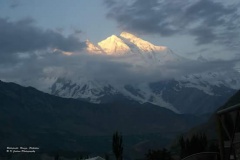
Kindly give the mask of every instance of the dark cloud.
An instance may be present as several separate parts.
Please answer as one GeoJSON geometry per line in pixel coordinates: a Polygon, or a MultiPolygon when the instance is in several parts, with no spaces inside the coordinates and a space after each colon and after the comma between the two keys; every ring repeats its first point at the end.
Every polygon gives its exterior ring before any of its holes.
{"type": "Polygon", "coordinates": [[[82,32],[82,31],[78,29],[74,29],[74,33],[77,34],[81,34],[82,32]]]}
{"type": "Polygon", "coordinates": [[[115,0],[105,0],[105,3],[109,10],[107,17],[113,19],[117,21],[121,29],[137,33],[148,34],[159,34],[162,36],[172,36],[177,34],[182,35],[190,35],[194,36],[196,41],[199,45],[212,43],[219,44],[224,44],[228,46],[237,41],[239,44],[240,38],[240,16],[238,12],[239,4],[233,5],[226,5],[222,3],[211,0],[186,0],[182,1],[174,0],[169,1],[167,0],[135,0],[130,3],[115,0]],[[227,39],[231,39],[231,41],[224,41],[227,39]]]}
{"type": "Polygon", "coordinates": [[[17,0],[12,0],[10,6],[8,6],[12,9],[14,9],[20,6],[22,4],[17,0]]]}
{"type": "Polygon", "coordinates": [[[162,35],[171,35],[176,32],[176,28],[169,27],[169,22],[165,20],[165,18],[167,13],[161,14],[158,13],[159,11],[153,8],[159,6],[159,2],[156,0],[147,1],[145,0],[138,0],[128,6],[125,5],[125,3],[117,3],[117,1],[113,1],[107,0],[109,1],[105,1],[110,9],[110,11],[107,16],[107,17],[116,19],[119,24],[119,26],[125,30],[136,32],[136,31],[142,33],[158,33],[162,35]]]}
{"type": "Polygon", "coordinates": [[[213,29],[211,28],[206,27],[206,28],[203,27],[199,28],[201,27],[193,29],[192,29],[190,33],[196,37],[197,44],[201,45],[202,44],[208,44],[212,42],[216,39],[216,35],[213,33],[213,29]]]}
{"type": "Polygon", "coordinates": [[[21,4],[17,3],[13,3],[15,4],[11,4],[10,7],[11,8],[13,9],[19,6],[21,4]]]}
{"type": "Polygon", "coordinates": [[[31,19],[25,19],[18,21],[14,22],[10,21],[7,19],[0,18],[0,57],[3,58],[8,58],[6,57],[13,58],[17,53],[21,53],[26,52],[31,53],[35,51],[48,49],[50,48],[54,49],[55,48],[65,51],[73,51],[80,50],[84,47],[84,43],[78,42],[80,41],[76,38],[72,36],[65,37],[59,33],[56,32],[52,30],[44,30],[34,26],[34,21],[31,19]]]}
{"type": "Polygon", "coordinates": [[[237,10],[237,8],[233,7],[226,7],[222,4],[221,3],[208,0],[200,0],[186,8],[185,13],[185,18],[190,22],[194,20],[197,20],[201,19],[209,26],[217,26],[226,23],[225,20],[221,19],[225,16],[230,15],[236,12],[237,10]]]}

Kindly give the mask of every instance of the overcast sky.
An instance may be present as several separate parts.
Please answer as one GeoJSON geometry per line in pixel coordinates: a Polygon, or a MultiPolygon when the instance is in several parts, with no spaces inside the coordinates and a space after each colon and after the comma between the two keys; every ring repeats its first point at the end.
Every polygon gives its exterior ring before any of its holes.
{"type": "MultiPolygon", "coordinates": [[[[40,75],[46,72],[46,68],[57,68],[60,63],[65,70],[64,65],[69,67],[78,62],[74,58],[59,59],[59,53],[53,52],[48,48],[57,48],[69,52],[79,52],[84,49],[85,45],[84,41],[88,39],[95,44],[113,34],[117,35],[123,31],[127,31],[132,33],[157,45],[164,45],[172,49],[175,53],[188,58],[195,59],[201,55],[219,64],[217,61],[228,60],[229,64],[233,60],[235,61],[240,58],[240,5],[239,0],[233,0],[229,1],[223,0],[85,0],[72,0],[68,1],[64,0],[0,0],[0,72],[2,75],[1,79],[5,79],[16,76],[16,70],[20,73],[25,76],[30,73],[34,73],[40,75]],[[50,65],[52,61],[59,62],[58,64],[54,63],[50,65]]],[[[113,64],[120,67],[116,67],[120,73],[127,71],[131,64],[125,63],[113,64]]],[[[108,59],[109,63],[102,61],[98,64],[106,64],[111,65],[112,61],[108,59]]],[[[91,57],[85,56],[83,59],[90,63],[91,57]]],[[[107,66],[101,65],[104,71],[107,66]]],[[[79,69],[79,65],[72,68],[79,69]]],[[[97,61],[103,59],[98,57],[97,61]]],[[[91,62],[97,63],[92,60],[91,62]]]]}

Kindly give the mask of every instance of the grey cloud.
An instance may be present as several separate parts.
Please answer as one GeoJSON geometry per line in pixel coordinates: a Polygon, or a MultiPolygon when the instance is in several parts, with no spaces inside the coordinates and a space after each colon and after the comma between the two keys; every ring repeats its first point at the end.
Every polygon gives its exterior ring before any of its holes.
{"type": "Polygon", "coordinates": [[[66,37],[52,30],[44,30],[39,28],[35,26],[32,19],[26,19],[14,22],[7,20],[9,19],[0,18],[0,55],[1,57],[5,57],[9,56],[10,57],[17,53],[22,52],[33,52],[37,50],[42,50],[50,48],[57,48],[66,51],[73,51],[80,50],[84,47],[84,43],[80,42],[79,41],[78,39],[72,36],[66,37]]]}
{"type": "Polygon", "coordinates": [[[107,81],[111,83],[124,84],[136,84],[146,82],[154,82],[167,79],[178,78],[184,75],[195,74],[206,72],[224,72],[228,74],[232,73],[232,67],[240,60],[224,61],[219,60],[207,62],[188,61],[183,63],[168,63],[164,65],[153,65],[145,63],[139,63],[140,58],[135,56],[115,57],[100,55],[92,55],[81,53],[70,56],[63,55],[58,53],[46,53],[40,58],[36,56],[28,60],[24,61],[24,63],[12,65],[1,65],[0,70],[1,79],[6,79],[9,81],[14,81],[27,84],[41,89],[47,86],[45,80],[58,77],[64,77],[73,80],[78,80],[78,78],[86,78],[90,80],[107,81]]]}
{"type": "Polygon", "coordinates": [[[176,32],[176,29],[169,27],[169,23],[166,19],[167,13],[160,14],[159,15],[158,10],[154,10],[155,7],[159,6],[159,2],[156,0],[147,1],[145,0],[140,0],[136,1],[129,6],[126,6],[125,3],[116,3],[118,2],[113,0],[111,4],[109,0],[105,3],[107,3],[109,8],[110,8],[110,12],[107,15],[107,17],[116,19],[119,24],[119,26],[125,30],[131,31],[131,32],[150,33],[158,33],[162,35],[170,35],[176,32]]]}
{"type": "Polygon", "coordinates": [[[74,29],[74,33],[77,34],[81,34],[82,32],[82,31],[78,29],[74,29]]]}
{"type": "MultiPolygon", "coordinates": [[[[92,78],[96,78],[100,80],[111,80],[121,84],[132,83],[153,82],[161,80],[171,79],[174,78],[178,78],[184,75],[205,73],[208,72],[219,72],[227,74],[231,74],[233,72],[233,68],[240,60],[238,59],[227,61],[220,60],[200,62],[198,61],[193,61],[177,62],[169,63],[162,65],[154,65],[143,63],[136,64],[132,62],[140,62],[134,57],[129,57],[127,56],[119,61],[114,58],[102,57],[89,57],[86,59],[91,58],[91,62],[86,64],[87,72],[82,75],[87,75],[92,78]]],[[[85,58],[80,58],[83,59],[85,58]]]]}
{"type": "Polygon", "coordinates": [[[199,28],[201,27],[197,28],[191,30],[191,34],[195,36],[196,38],[197,44],[201,45],[202,44],[207,44],[211,43],[216,39],[216,35],[213,33],[213,29],[211,28],[206,27],[206,28],[203,27],[199,28]]]}
{"type": "Polygon", "coordinates": [[[21,4],[17,3],[13,3],[15,4],[11,4],[10,7],[11,8],[13,9],[19,6],[21,4]]]}
{"type": "Polygon", "coordinates": [[[19,0],[10,0],[11,3],[9,7],[12,9],[14,9],[20,6],[21,4],[19,0]]]}
{"type": "Polygon", "coordinates": [[[116,0],[104,0],[105,3],[109,10],[107,17],[113,19],[117,21],[121,29],[137,33],[148,34],[158,34],[162,36],[171,36],[179,34],[191,35],[195,37],[196,43],[199,45],[211,43],[220,44],[224,44],[228,46],[230,45],[221,39],[231,39],[232,43],[240,40],[240,22],[238,10],[240,4],[228,6],[222,3],[211,0],[186,0],[182,1],[174,0],[169,1],[167,0],[148,0],[150,1],[142,0],[136,0],[131,3],[123,3],[116,0]],[[233,39],[232,34],[235,34],[234,38],[233,39]]]}
{"type": "Polygon", "coordinates": [[[222,4],[221,3],[208,0],[200,0],[188,7],[186,9],[185,13],[184,13],[186,17],[189,21],[203,19],[209,26],[213,26],[220,25],[227,22],[221,18],[224,16],[235,13],[237,10],[237,8],[233,7],[226,7],[222,4]]]}

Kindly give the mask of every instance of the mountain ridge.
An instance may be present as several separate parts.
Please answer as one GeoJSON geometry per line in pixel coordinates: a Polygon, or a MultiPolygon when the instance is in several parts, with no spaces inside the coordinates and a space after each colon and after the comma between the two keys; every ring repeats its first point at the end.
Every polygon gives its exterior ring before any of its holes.
{"type": "Polygon", "coordinates": [[[120,37],[127,39],[130,42],[135,45],[140,49],[145,52],[158,51],[163,51],[167,49],[167,47],[163,46],[156,46],[151,43],[140,38],[130,33],[126,32],[122,32],[120,35],[120,37]]]}
{"type": "MultiPolygon", "coordinates": [[[[207,72],[180,76],[176,78],[165,79],[153,82],[152,81],[133,84],[113,84],[107,81],[103,82],[99,81],[95,81],[81,77],[74,81],[66,77],[58,77],[63,80],[57,80],[50,88],[50,93],[56,95],[64,97],[72,97],[82,99],[88,99],[89,101],[94,103],[111,102],[111,98],[122,97],[142,103],[150,103],[164,107],[178,113],[204,113],[212,112],[216,109],[215,107],[224,103],[240,86],[240,74],[234,71],[230,74],[223,71],[219,71],[215,72],[207,72]],[[225,80],[221,78],[226,77],[225,80]],[[57,88],[52,86],[59,86],[57,88]],[[194,103],[196,100],[197,104],[194,103]]],[[[119,36],[113,35],[99,42],[97,47],[88,40],[87,52],[93,54],[101,54],[118,58],[118,56],[128,58],[128,56],[138,57],[137,61],[141,61],[140,63],[135,61],[129,63],[137,65],[141,65],[146,68],[149,66],[153,69],[157,69],[165,66],[172,65],[176,68],[178,64],[190,63],[194,64],[198,63],[202,65],[209,62],[201,56],[196,60],[190,60],[176,54],[170,49],[165,46],[157,46],[130,33],[126,32],[122,32],[119,36]]]]}
{"type": "MultiPolygon", "coordinates": [[[[101,142],[104,144],[100,144],[91,138],[98,137],[109,136],[111,141],[111,136],[116,130],[120,131],[125,135],[130,135],[135,134],[139,135],[152,134],[160,134],[164,136],[168,133],[174,133],[174,135],[181,132],[186,129],[201,122],[201,119],[191,115],[182,115],[176,114],[170,110],[149,104],[126,103],[94,104],[70,98],[63,98],[38,91],[38,90],[32,87],[23,87],[14,83],[8,83],[0,81],[0,148],[5,150],[7,146],[38,146],[41,150],[50,149],[55,149],[86,150],[93,151],[97,143],[100,146],[106,146],[106,142],[101,142]],[[84,139],[88,136],[90,140],[86,142],[84,139]]],[[[109,151],[111,144],[105,152],[109,151]]],[[[170,139],[167,135],[166,139],[170,139]]],[[[142,140],[136,142],[136,144],[143,140],[142,140]]]]}

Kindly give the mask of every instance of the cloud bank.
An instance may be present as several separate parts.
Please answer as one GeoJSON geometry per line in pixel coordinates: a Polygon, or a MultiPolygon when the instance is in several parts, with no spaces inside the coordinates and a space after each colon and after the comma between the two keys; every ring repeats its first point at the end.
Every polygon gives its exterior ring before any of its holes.
{"type": "Polygon", "coordinates": [[[73,36],[65,37],[59,33],[52,30],[44,30],[34,26],[34,19],[25,19],[14,22],[10,21],[5,18],[0,18],[0,62],[2,63],[9,62],[13,59],[15,63],[17,58],[16,54],[21,53],[27,53],[31,55],[36,51],[38,51],[57,48],[64,51],[73,51],[80,50],[84,47],[84,43],[78,41],[78,39],[73,36]]]}
{"type": "Polygon", "coordinates": [[[77,52],[70,56],[54,52],[47,52],[49,53],[42,54],[40,59],[38,56],[32,57],[27,60],[25,59],[14,65],[1,65],[0,74],[2,78],[8,81],[14,81],[24,85],[30,85],[42,90],[46,91],[49,86],[59,77],[63,77],[70,80],[77,81],[81,78],[88,79],[92,81],[108,82],[111,84],[135,84],[153,82],[175,78],[179,78],[185,75],[193,74],[197,74],[205,72],[226,72],[225,76],[233,74],[234,70],[232,69],[239,60],[233,61],[220,61],[203,62],[191,61],[175,63],[168,63],[164,65],[154,65],[143,62],[141,58],[137,56],[131,56],[115,57],[82,53],[77,52]]]}
{"type": "Polygon", "coordinates": [[[234,4],[228,5],[223,1],[207,0],[186,0],[182,1],[176,0],[134,0],[130,1],[104,0],[105,5],[108,9],[107,17],[116,21],[121,29],[140,34],[158,34],[161,36],[171,37],[177,35],[186,35],[194,37],[197,45],[202,45],[211,43],[223,45],[232,50],[239,50],[240,34],[240,18],[239,9],[240,7],[239,2],[234,4]]]}

